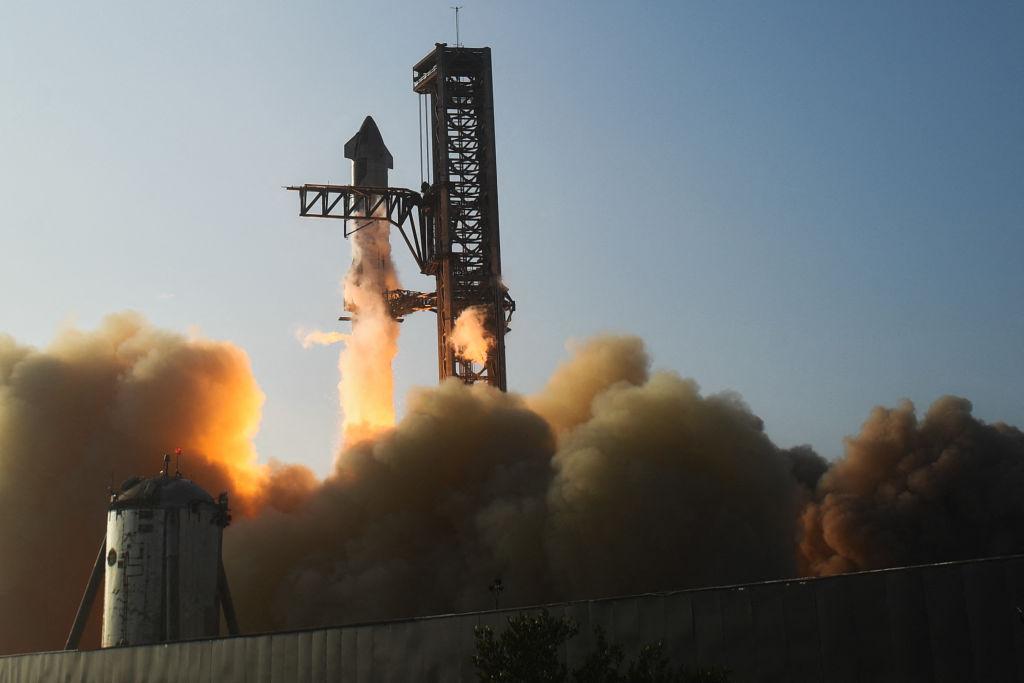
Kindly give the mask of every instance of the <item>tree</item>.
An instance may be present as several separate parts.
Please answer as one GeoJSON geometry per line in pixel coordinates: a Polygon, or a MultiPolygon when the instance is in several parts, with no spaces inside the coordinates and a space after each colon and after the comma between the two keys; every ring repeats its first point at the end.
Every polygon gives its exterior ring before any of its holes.
{"type": "Polygon", "coordinates": [[[476,653],[473,658],[479,680],[483,682],[524,683],[563,683],[567,678],[566,667],[559,655],[559,649],[568,639],[576,635],[579,629],[574,621],[565,617],[556,619],[545,610],[534,614],[522,613],[508,618],[508,627],[498,638],[489,626],[477,627],[475,631],[476,641],[476,653]]]}
{"type": "Polygon", "coordinates": [[[621,646],[609,642],[602,627],[595,627],[596,647],[570,675],[560,656],[561,647],[580,630],[575,621],[567,617],[556,618],[543,610],[535,613],[521,613],[508,618],[508,627],[498,636],[490,626],[476,627],[476,653],[473,658],[478,680],[484,683],[666,683],[728,683],[731,678],[728,671],[720,668],[702,669],[674,668],[666,655],[662,643],[648,644],[622,668],[625,658],[621,646]]]}

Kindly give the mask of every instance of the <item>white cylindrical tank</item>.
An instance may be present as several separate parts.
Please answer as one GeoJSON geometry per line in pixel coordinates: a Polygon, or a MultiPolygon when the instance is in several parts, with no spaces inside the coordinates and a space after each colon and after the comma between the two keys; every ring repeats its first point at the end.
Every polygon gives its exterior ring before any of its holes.
{"type": "Polygon", "coordinates": [[[230,519],[225,494],[217,501],[191,480],[167,472],[168,457],[162,474],[152,478],[128,480],[112,498],[108,510],[106,540],[106,563],[101,647],[136,645],[218,635],[220,625],[218,586],[221,552],[222,531],[230,519]]]}

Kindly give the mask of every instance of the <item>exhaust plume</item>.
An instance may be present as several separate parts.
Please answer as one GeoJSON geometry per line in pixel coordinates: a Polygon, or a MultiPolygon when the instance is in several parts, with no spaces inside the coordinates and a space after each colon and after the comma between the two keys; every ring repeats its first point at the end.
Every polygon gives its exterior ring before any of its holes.
{"type": "Polygon", "coordinates": [[[314,335],[314,341],[328,339],[344,341],[346,347],[340,352],[338,364],[340,379],[338,387],[342,420],[342,439],[344,444],[353,444],[371,438],[395,424],[392,363],[397,352],[398,324],[390,315],[383,292],[399,286],[391,254],[388,222],[375,220],[369,221],[352,235],[352,263],[343,285],[345,309],[353,313],[352,333],[347,335],[327,334],[314,335]]]}
{"type": "Polygon", "coordinates": [[[495,345],[495,340],[485,327],[486,313],[483,308],[474,306],[464,309],[456,320],[454,328],[450,338],[450,343],[456,354],[464,359],[480,365],[485,365],[490,349],[495,345]]]}

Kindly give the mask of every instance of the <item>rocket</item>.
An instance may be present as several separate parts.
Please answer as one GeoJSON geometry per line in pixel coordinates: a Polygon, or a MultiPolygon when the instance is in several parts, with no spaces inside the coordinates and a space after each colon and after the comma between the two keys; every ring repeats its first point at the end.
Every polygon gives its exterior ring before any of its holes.
{"type": "MultiPolygon", "coordinates": [[[[381,188],[388,188],[388,171],[393,168],[393,157],[385,145],[378,127],[371,116],[366,116],[359,130],[344,146],[344,156],[352,162],[351,185],[358,187],[381,188]]],[[[351,309],[346,306],[346,310],[353,312],[351,316],[342,315],[338,320],[355,322],[357,317],[351,309]]],[[[388,292],[384,291],[381,296],[386,299],[388,292]]],[[[363,258],[374,258],[367,253],[363,258]]],[[[380,262],[383,269],[383,260],[378,256],[380,262]]]]}
{"type": "Polygon", "coordinates": [[[388,171],[393,168],[393,157],[385,145],[379,130],[372,117],[367,115],[359,130],[344,146],[344,156],[352,161],[352,174],[351,185],[359,187],[388,187],[388,171]]]}

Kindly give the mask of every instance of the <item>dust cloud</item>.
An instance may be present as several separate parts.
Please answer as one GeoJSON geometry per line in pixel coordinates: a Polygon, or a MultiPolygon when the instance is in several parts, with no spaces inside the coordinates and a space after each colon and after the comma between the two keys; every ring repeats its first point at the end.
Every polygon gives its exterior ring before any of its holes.
{"type": "Polygon", "coordinates": [[[808,573],[827,574],[946,560],[966,559],[1024,552],[1024,432],[1003,423],[987,424],[974,417],[969,400],[947,395],[934,402],[920,421],[910,401],[891,409],[875,407],[857,436],[846,439],[846,454],[821,477],[815,501],[801,515],[804,534],[800,548],[804,568],[808,573]]]}
{"type": "Polygon", "coordinates": [[[65,330],[47,349],[30,348],[0,334],[0,581],[0,651],[11,652],[62,648],[104,532],[108,489],[131,476],[157,474],[163,453],[183,448],[182,469],[214,494],[230,490],[234,508],[245,515],[266,507],[269,493],[279,495],[285,508],[302,492],[301,468],[260,466],[252,443],[264,398],[254,379],[245,352],[229,344],[185,337],[155,329],[133,314],[109,316],[95,331],[65,330]]]}
{"type": "Polygon", "coordinates": [[[797,571],[795,544],[803,495],[787,453],[775,447],[763,432],[761,421],[734,395],[701,396],[696,384],[671,373],[648,374],[649,359],[639,339],[606,336],[579,345],[541,393],[528,398],[452,381],[412,394],[405,416],[393,430],[347,450],[333,474],[292,513],[269,512],[237,524],[226,541],[226,559],[249,627],[261,630],[486,608],[493,599],[486,589],[495,576],[504,579],[506,604],[523,604],[590,596],[792,576],[797,571]]]}
{"type": "Polygon", "coordinates": [[[230,344],[157,331],[135,314],[108,317],[95,331],[66,330],[45,350],[0,338],[0,651],[13,652],[60,648],[67,633],[104,529],[107,487],[133,475],[155,474],[163,452],[184,448],[183,472],[214,494],[230,491],[236,520],[225,532],[225,561],[244,632],[488,608],[490,581],[504,579],[503,606],[747,581],[1024,551],[1024,435],[1012,426],[980,422],[965,399],[942,397],[919,420],[912,405],[874,409],[858,435],[847,439],[845,454],[831,465],[807,447],[780,449],[765,435],[762,422],[735,393],[704,395],[695,382],[671,372],[653,372],[643,342],[631,336],[605,336],[575,345],[542,391],[529,397],[451,381],[412,392],[401,420],[347,446],[328,477],[320,481],[301,465],[261,464],[252,444],[263,400],[244,352],[230,344]]]}

